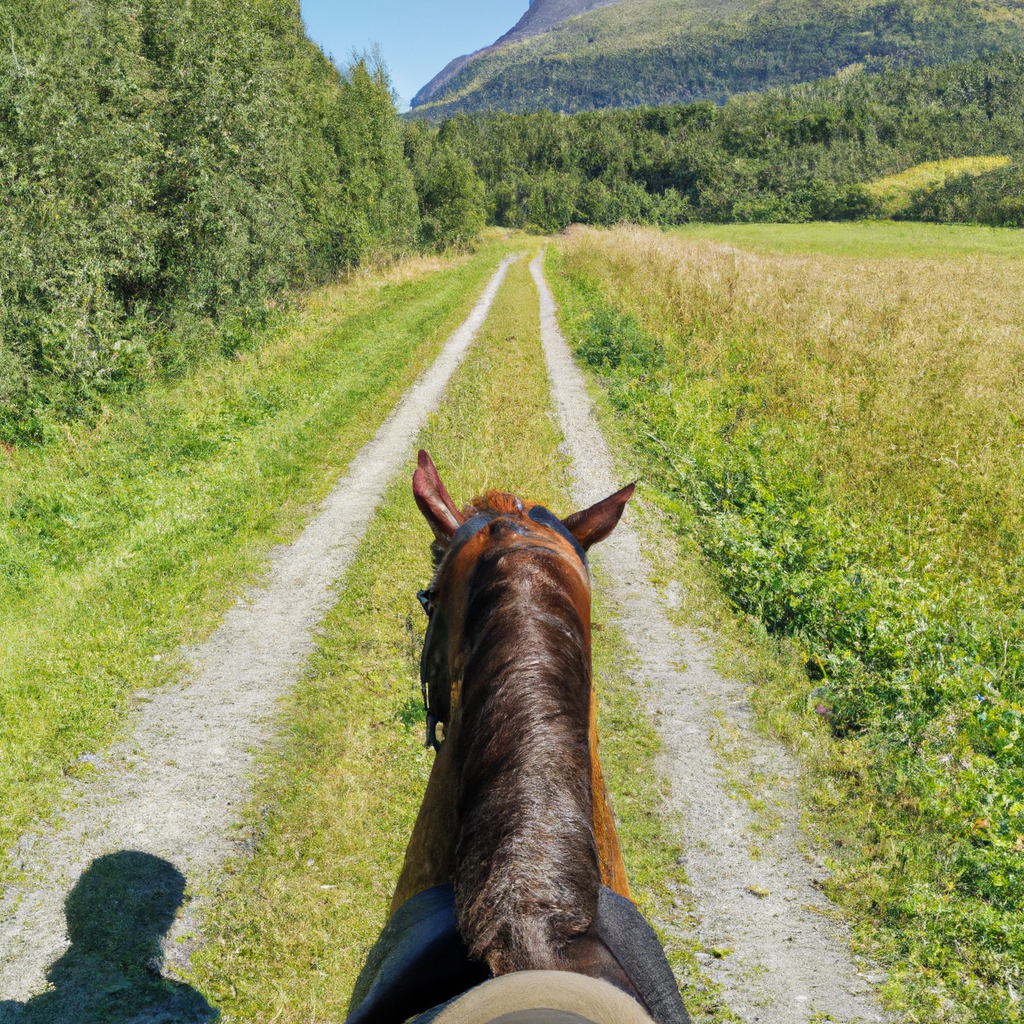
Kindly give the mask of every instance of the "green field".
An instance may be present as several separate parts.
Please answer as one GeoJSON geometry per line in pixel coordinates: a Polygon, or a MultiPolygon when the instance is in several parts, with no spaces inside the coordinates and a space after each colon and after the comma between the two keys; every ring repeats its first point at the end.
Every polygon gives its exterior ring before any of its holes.
{"type": "Polygon", "coordinates": [[[672,230],[672,234],[686,240],[707,239],[755,252],[776,253],[790,255],[815,254],[876,260],[905,258],[946,260],[956,257],[988,257],[1015,260],[1024,257],[1024,234],[1017,229],[903,222],[864,221],[843,223],[769,224],[696,224],[672,230]]]}
{"type": "Polygon", "coordinates": [[[575,230],[563,245],[555,281],[577,358],[593,367],[609,400],[609,428],[676,530],[682,555],[701,558],[710,581],[704,608],[690,608],[699,623],[722,627],[724,655],[749,680],[763,726],[788,740],[806,758],[809,826],[830,859],[829,895],[850,915],[859,945],[891,967],[885,998],[913,1020],[1005,1023],[1021,1019],[1017,995],[1024,971],[1024,764],[1020,755],[1024,712],[1024,263],[1007,257],[1013,233],[888,225],[700,228],[666,234],[651,229],[575,230]]]}

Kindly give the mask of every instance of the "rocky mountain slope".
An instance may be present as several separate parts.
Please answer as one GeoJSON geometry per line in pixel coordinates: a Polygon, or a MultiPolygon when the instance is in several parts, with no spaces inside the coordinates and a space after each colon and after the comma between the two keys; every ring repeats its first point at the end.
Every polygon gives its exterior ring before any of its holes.
{"type": "Polygon", "coordinates": [[[871,71],[893,66],[933,64],[967,59],[1004,49],[1024,49],[1024,4],[1017,0],[614,0],[535,0],[520,22],[491,46],[452,62],[413,98],[414,113],[433,118],[476,110],[497,109],[520,112],[542,109],[571,112],[608,107],[688,102],[706,98],[720,103],[729,95],[829,77],[853,66],[871,71]]]}
{"type": "Polygon", "coordinates": [[[520,42],[548,31],[567,19],[596,9],[622,2],[622,0],[531,0],[528,10],[510,30],[489,46],[473,53],[455,58],[414,96],[411,105],[415,107],[430,102],[444,93],[446,87],[466,65],[485,54],[493,52],[514,42],[520,42]]]}

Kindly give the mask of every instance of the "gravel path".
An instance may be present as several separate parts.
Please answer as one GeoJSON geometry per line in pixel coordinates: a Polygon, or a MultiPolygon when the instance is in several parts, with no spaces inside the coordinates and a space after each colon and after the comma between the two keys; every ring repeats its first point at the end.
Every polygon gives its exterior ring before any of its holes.
{"type": "MultiPolygon", "coordinates": [[[[266,582],[231,609],[208,642],[180,653],[191,667],[183,673],[184,682],[142,694],[129,739],[90,759],[97,769],[95,782],[78,786],[68,795],[75,808],[59,831],[23,838],[13,857],[24,873],[24,883],[10,887],[0,903],[0,1000],[24,1000],[46,988],[46,970],[69,948],[63,903],[70,888],[97,856],[127,850],[142,851],[173,862],[193,886],[238,848],[230,833],[249,791],[253,748],[266,740],[277,700],[293,685],[315,643],[315,629],[338,595],[332,586],[344,573],[387,486],[407,459],[429,413],[437,409],[447,383],[473,341],[515,256],[502,262],[472,312],[445,344],[437,359],[406,394],[322,504],[314,520],[294,542],[275,550],[266,582]]],[[[176,923],[165,946],[170,963],[188,956],[197,922],[195,901],[176,923]]]]}
{"type": "MultiPolygon", "coordinates": [[[[840,929],[825,916],[831,906],[814,885],[824,870],[800,852],[798,766],[785,748],[755,733],[742,685],[722,677],[712,666],[712,654],[691,634],[672,625],[655,588],[637,533],[625,521],[595,552],[595,562],[607,580],[619,624],[639,660],[638,681],[648,684],[648,703],[664,745],[660,768],[671,781],[671,810],[682,811],[687,870],[703,948],[733,951],[720,959],[704,953],[707,971],[723,986],[725,1003],[745,1021],[767,1024],[801,1024],[815,1019],[845,1022],[886,1020],[872,993],[872,977],[859,974],[840,929]],[[724,723],[727,730],[739,733],[754,762],[776,781],[766,798],[778,803],[784,824],[771,840],[751,832],[755,817],[717,768],[714,740],[724,723]],[[749,851],[755,840],[764,853],[755,861],[749,851]]],[[[543,276],[542,255],[529,265],[540,293],[542,338],[554,396],[574,474],[573,501],[583,508],[619,488],[612,457],[594,416],[585,383],[559,331],[553,299],[543,276]]]]}

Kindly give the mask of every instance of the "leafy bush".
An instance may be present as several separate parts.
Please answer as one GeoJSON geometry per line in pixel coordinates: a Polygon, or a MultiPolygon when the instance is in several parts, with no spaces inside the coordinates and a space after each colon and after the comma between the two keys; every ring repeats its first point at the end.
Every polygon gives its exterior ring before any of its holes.
{"type": "Polygon", "coordinates": [[[632,317],[621,313],[599,299],[593,299],[586,314],[586,329],[576,349],[577,356],[592,367],[608,371],[621,371],[632,376],[645,374],[662,366],[664,361],[664,352],[661,343],[644,332],[632,317]]]}
{"type": "Polygon", "coordinates": [[[942,184],[916,190],[911,195],[906,209],[899,214],[899,218],[929,221],[979,223],[995,226],[1024,227],[1024,165],[1016,162],[982,174],[965,173],[946,178],[942,184]]]}
{"type": "Polygon", "coordinates": [[[264,302],[288,286],[313,282],[377,252],[397,252],[415,243],[417,216],[412,180],[403,158],[401,130],[384,72],[357,61],[343,76],[305,36],[295,0],[232,4],[223,1],[78,4],[68,0],[13,0],[0,10],[0,32],[7,42],[0,52],[0,181],[6,198],[0,213],[0,344],[6,352],[4,379],[22,375],[18,401],[3,413],[0,439],[10,442],[37,437],[45,422],[94,414],[102,397],[139,384],[149,373],[179,371],[236,343],[217,340],[228,316],[252,322],[265,316],[264,302]]]}

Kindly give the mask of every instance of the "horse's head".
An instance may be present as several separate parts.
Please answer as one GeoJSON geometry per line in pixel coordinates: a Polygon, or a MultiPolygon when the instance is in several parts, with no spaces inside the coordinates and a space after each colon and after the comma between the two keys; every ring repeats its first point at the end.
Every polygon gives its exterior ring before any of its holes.
{"type": "Polygon", "coordinates": [[[552,578],[559,582],[578,611],[589,641],[590,580],[587,559],[589,547],[609,536],[619,521],[636,485],[630,484],[595,505],[560,519],[542,505],[494,489],[475,499],[461,511],[455,504],[428,453],[421,449],[413,481],[414,498],[436,538],[433,546],[438,565],[431,585],[418,596],[430,620],[421,659],[421,683],[427,710],[427,744],[439,748],[436,732],[438,722],[447,726],[462,675],[461,669],[469,652],[465,627],[471,578],[503,562],[529,561],[534,567],[541,562],[552,578]]]}
{"type": "Polygon", "coordinates": [[[634,490],[632,484],[589,508],[560,519],[544,507],[505,492],[489,491],[460,510],[453,502],[428,454],[422,451],[412,485],[416,501],[434,534],[438,567],[421,600],[430,619],[421,662],[421,676],[428,715],[428,742],[439,751],[421,816],[424,841],[411,841],[412,858],[445,866],[438,873],[454,881],[459,930],[473,956],[486,961],[495,974],[524,969],[572,969],[580,958],[603,956],[581,938],[592,923],[601,879],[628,891],[599,764],[591,661],[589,548],[613,532],[634,490]],[[434,732],[440,722],[445,730],[443,748],[434,732]]]}

